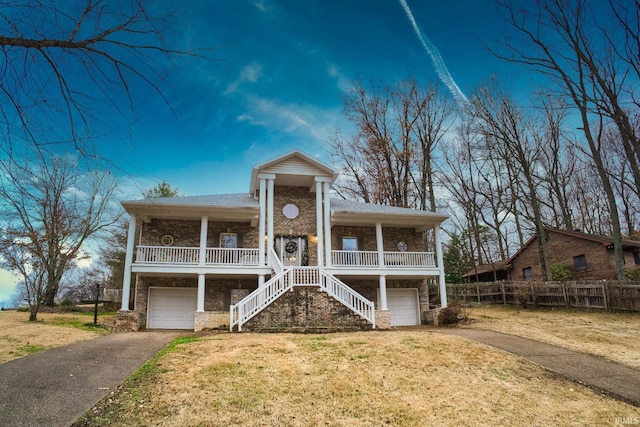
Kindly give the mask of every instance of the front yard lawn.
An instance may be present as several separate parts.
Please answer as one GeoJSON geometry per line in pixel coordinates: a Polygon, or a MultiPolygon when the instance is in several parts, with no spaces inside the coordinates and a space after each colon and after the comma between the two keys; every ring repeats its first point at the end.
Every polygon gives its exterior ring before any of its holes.
{"type": "Polygon", "coordinates": [[[187,339],[157,357],[74,425],[79,426],[133,425],[150,426],[392,426],[461,425],[474,426],[499,425],[613,425],[617,417],[639,416],[640,409],[609,398],[580,385],[564,379],[520,358],[480,344],[423,329],[318,335],[230,333],[204,334],[196,339],[187,339]]]}

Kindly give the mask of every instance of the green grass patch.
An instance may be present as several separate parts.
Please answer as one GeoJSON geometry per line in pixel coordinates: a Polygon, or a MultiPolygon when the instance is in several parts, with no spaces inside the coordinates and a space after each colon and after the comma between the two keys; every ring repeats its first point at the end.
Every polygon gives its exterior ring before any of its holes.
{"type": "Polygon", "coordinates": [[[49,347],[42,345],[32,345],[28,344],[26,345],[18,348],[17,350],[24,353],[33,354],[41,352],[47,350],[49,347]]]}
{"type": "Polygon", "coordinates": [[[106,327],[100,323],[96,324],[92,322],[86,322],[85,319],[80,319],[76,317],[57,317],[52,320],[46,323],[55,326],[70,327],[91,332],[106,333],[107,331],[106,327]]]}
{"type": "Polygon", "coordinates": [[[158,375],[169,370],[158,365],[158,361],[164,356],[184,344],[200,341],[201,336],[183,336],[175,339],[148,361],[125,381],[118,389],[119,398],[113,399],[109,395],[104,398],[91,410],[86,413],[74,423],[72,427],[120,425],[118,415],[122,413],[130,416],[133,412],[137,416],[144,417],[144,413],[138,411],[148,399],[146,390],[148,386],[156,381],[158,375]]]}

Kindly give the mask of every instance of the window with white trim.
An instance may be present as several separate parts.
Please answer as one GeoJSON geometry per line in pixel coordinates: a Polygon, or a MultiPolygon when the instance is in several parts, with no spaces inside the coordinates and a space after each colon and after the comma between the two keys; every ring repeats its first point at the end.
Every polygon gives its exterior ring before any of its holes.
{"type": "Polygon", "coordinates": [[[238,242],[238,240],[237,233],[220,233],[220,247],[223,248],[237,248],[238,242]]]}

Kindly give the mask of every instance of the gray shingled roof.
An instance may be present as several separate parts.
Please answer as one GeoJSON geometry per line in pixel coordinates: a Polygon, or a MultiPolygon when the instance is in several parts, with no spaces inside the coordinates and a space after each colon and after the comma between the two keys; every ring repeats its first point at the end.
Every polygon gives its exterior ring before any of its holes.
{"type": "Polygon", "coordinates": [[[391,215],[420,216],[428,216],[447,217],[447,215],[408,208],[399,207],[384,205],[373,204],[355,201],[339,199],[331,199],[331,209],[335,212],[370,214],[391,215]]]}
{"type": "Polygon", "coordinates": [[[204,207],[259,208],[259,201],[246,193],[238,193],[234,194],[207,195],[203,196],[185,196],[161,198],[126,201],[121,202],[123,206],[182,206],[204,207]]]}

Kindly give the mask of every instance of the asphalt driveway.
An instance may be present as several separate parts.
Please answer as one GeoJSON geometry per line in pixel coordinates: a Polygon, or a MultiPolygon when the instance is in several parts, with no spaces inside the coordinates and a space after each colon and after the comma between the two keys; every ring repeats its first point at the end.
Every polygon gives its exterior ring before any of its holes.
{"type": "Polygon", "coordinates": [[[627,366],[594,356],[574,351],[561,347],[513,335],[488,330],[457,328],[440,328],[438,332],[464,337],[508,352],[525,358],[563,376],[636,406],[640,408],[640,371],[627,366]]]}
{"type": "Polygon", "coordinates": [[[76,343],[0,364],[0,426],[69,426],[158,352],[175,338],[189,332],[181,331],[147,331],[143,332],[112,334],[86,341],[76,343]]]}

